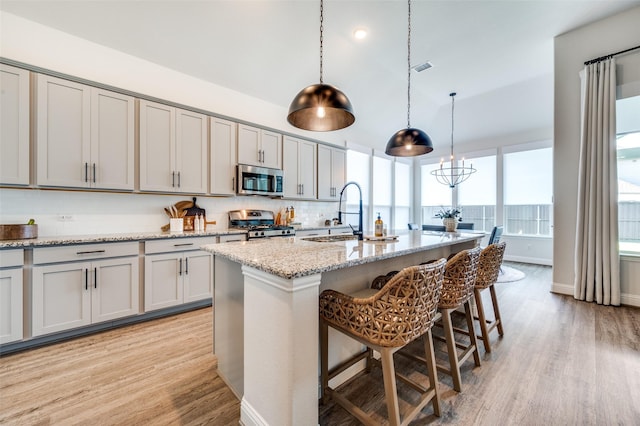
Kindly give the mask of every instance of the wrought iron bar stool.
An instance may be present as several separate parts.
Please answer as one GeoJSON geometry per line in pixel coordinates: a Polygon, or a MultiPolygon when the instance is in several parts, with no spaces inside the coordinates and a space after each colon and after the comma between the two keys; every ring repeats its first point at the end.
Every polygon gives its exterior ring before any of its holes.
{"type": "Polygon", "coordinates": [[[449,367],[438,365],[437,369],[451,376],[454,390],[460,392],[462,388],[461,383],[460,365],[473,355],[476,367],[481,365],[476,336],[473,324],[473,319],[470,300],[473,296],[474,287],[476,279],[480,250],[480,246],[476,248],[459,252],[447,261],[441,296],[438,306],[441,316],[444,338],[434,337],[446,342],[449,361],[449,367]],[[467,326],[466,330],[453,326],[451,313],[463,306],[467,326]],[[455,340],[455,332],[469,337],[469,345],[455,340]],[[462,349],[462,353],[458,353],[458,348],[462,349]]]}
{"type": "Polygon", "coordinates": [[[503,325],[499,309],[497,297],[494,285],[499,275],[506,247],[506,242],[491,244],[484,248],[480,254],[478,266],[478,271],[474,291],[475,298],[478,315],[476,318],[479,322],[481,334],[476,337],[481,338],[486,352],[491,352],[490,336],[490,332],[497,327],[500,336],[504,335],[503,325]],[[487,288],[489,289],[494,313],[494,320],[492,321],[486,319],[481,292],[487,288]]]}
{"type": "Polygon", "coordinates": [[[389,425],[407,425],[431,401],[435,416],[440,416],[439,397],[436,366],[431,331],[436,314],[444,275],[445,258],[429,264],[404,268],[400,272],[387,275],[383,288],[371,290],[372,296],[360,298],[327,289],[320,295],[321,381],[324,403],[331,398],[364,424],[373,425],[378,424],[372,417],[334,389],[329,387],[329,380],[355,363],[367,359],[367,368],[364,373],[368,372],[373,362],[372,349],[380,353],[389,425]],[[418,338],[422,338],[425,352],[425,362],[428,374],[428,387],[396,372],[393,357],[395,352],[418,338]],[[329,326],[367,346],[364,351],[328,370],[328,330],[329,326]],[[420,393],[420,401],[401,419],[396,384],[396,377],[420,393]]]}

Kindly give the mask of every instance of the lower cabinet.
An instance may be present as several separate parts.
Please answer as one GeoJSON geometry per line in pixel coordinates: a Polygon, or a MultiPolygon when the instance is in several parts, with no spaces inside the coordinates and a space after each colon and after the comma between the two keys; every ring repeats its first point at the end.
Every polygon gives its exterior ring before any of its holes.
{"type": "Polygon", "coordinates": [[[23,275],[24,251],[21,249],[3,250],[0,254],[0,344],[22,340],[23,336],[23,275]]]}
{"type": "Polygon", "coordinates": [[[205,299],[212,298],[213,258],[211,253],[199,250],[199,246],[216,243],[216,237],[196,237],[194,238],[175,238],[164,240],[146,241],[145,246],[145,300],[144,305],[145,311],[151,311],[205,299]]]}
{"type": "Polygon", "coordinates": [[[99,244],[34,249],[34,261],[32,285],[32,333],[33,337],[133,315],[139,314],[139,271],[138,242],[127,243],[99,244]],[[71,261],[80,258],[88,260],[71,261]]]}

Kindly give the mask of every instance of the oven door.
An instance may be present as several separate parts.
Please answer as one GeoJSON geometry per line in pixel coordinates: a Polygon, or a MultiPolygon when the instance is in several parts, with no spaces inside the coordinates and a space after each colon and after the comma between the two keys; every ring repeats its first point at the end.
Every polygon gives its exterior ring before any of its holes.
{"type": "Polygon", "coordinates": [[[263,195],[277,197],[283,195],[283,170],[267,168],[239,164],[237,167],[237,183],[238,181],[237,192],[240,195],[263,195]]]}

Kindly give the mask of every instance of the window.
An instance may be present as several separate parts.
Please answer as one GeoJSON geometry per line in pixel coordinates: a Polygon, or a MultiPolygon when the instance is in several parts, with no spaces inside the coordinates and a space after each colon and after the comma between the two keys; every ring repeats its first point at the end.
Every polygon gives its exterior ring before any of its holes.
{"type": "Polygon", "coordinates": [[[461,208],[461,213],[462,221],[466,223],[470,222],[474,224],[474,229],[478,230],[491,231],[496,222],[495,211],[496,213],[496,156],[492,155],[468,159],[464,160],[466,164],[472,164],[477,171],[457,187],[458,195],[458,204],[461,208]]]}
{"type": "MultiPolygon", "coordinates": [[[[363,226],[365,230],[369,229],[368,223],[369,211],[369,198],[370,166],[370,155],[368,154],[353,150],[347,150],[347,182],[354,181],[359,184],[362,190],[363,212],[363,226]]],[[[352,185],[347,188],[344,195],[347,200],[342,210],[350,213],[345,216],[343,214],[343,223],[352,225],[354,228],[358,228],[358,217],[357,213],[359,208],[359,196],[357,188],[352,185]]]]}
{"type": "Polygon", "coordinates": [[[640,96],[636,96],[618,100],[616,104],[617,114],[617,148],[618,182],[618,216],[620,252],[640,254],[640,96]]]}
{"type": "Polygon", "coordinates": [[[395,192],[394,229],[407,229],[411,216],[410,212],[411,208],[412,188],[411,165],[400,161],[396,158],[395,165],[395,192]]]}
{"type": "Polygon", "coordinates": [[[378,211],[379,212],[384,223],[388,224],[391,219],[392,193],[392,162],[390,159],[374,156],[373,159],[373,169],[376,172],[372,175],[374,192],[372,190],[373,202],[373,210],[374,218],[377,218],[378,211]]]}
{"type": "Polygon", "coordinates": [[[442,219],[435,218],[435,214],[443,207],[447,207],[452,205],[452,190],[448,186],[438,183],[435,177],[430,172],[440,167],[438,162],[433,164],[426,164],[421,166],[421,195],[422,217],[422,224],[431,224],[442,225],[442,219]]]}
{"type": "Polygon", "coordinates": [[[503,176],[504,198],[504,234],[551,236],[552,188],[553,165],[552,158],[552,147],[504,154],[503,176]]]}

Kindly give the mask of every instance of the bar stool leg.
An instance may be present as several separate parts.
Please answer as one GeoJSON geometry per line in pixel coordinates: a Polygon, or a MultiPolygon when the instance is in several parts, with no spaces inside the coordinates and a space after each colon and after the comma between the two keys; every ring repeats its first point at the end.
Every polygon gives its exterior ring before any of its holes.
{"type": "Polygon", "coordinates": [[[464,302],[465,313],[467,325],[469,332],[470,344],[473,349],[473,354],[476,367],[481,365],[481,364],[476,336],[474,327],[470,301],[464,302]]]}
{"type": "Polygon", "coordinates": [[[381,348],[381,359],[387,407],[388,413],[389,424],[393,426],[400,426],[400,421],[399,406],[397,398],[397,394],[395,370],[393,356],[394,351],[390,348],[381,348]]]}
{"type": "Polygon", "coordinates": [[[442,316],[443,330],[445,337],[450,365],[450,373],[452,377],[454,390],[461,392],[461,381],[459,364],[454,333],[451,317],[452,309],[441,309],[442,316]]]}
{"type": "Polygon", "coordinates": [[[491,348],[489,336],[489,332],[488,328],[482,300],[481,289],[474,289],[474,293],[476,301],[476,305],[478,313],[478,317],[480,325],[481,333],[481,339],[485,348],[485,352],[489,353],[491,352],[491,348]]]}
{"type": "Polygon", "coordinates": [[[499,310],[497,296],[494,285],[489,286],[493,306],[495,318],[495,319],[500,337],[504,334],[503,327],[499,310]]]}
{"type": "Polygon", "coordinates": [[[422,337],[424,345],[426,362],[431,388],[433,388],[435,392],[432,402],[434,413],[437,417],[440,417],[440,402],[438,384],[438,379],[432,333],[431,328],[422,337]]]}
{"type": "Polygon", "coordinates": [[[326,404],[329,400],[329,396],[327,391],[328,385],[328,325],[325,321],[321,319],[320,322],[320,330],[321,368],[321,386],[322,404],[326,404]]]}

